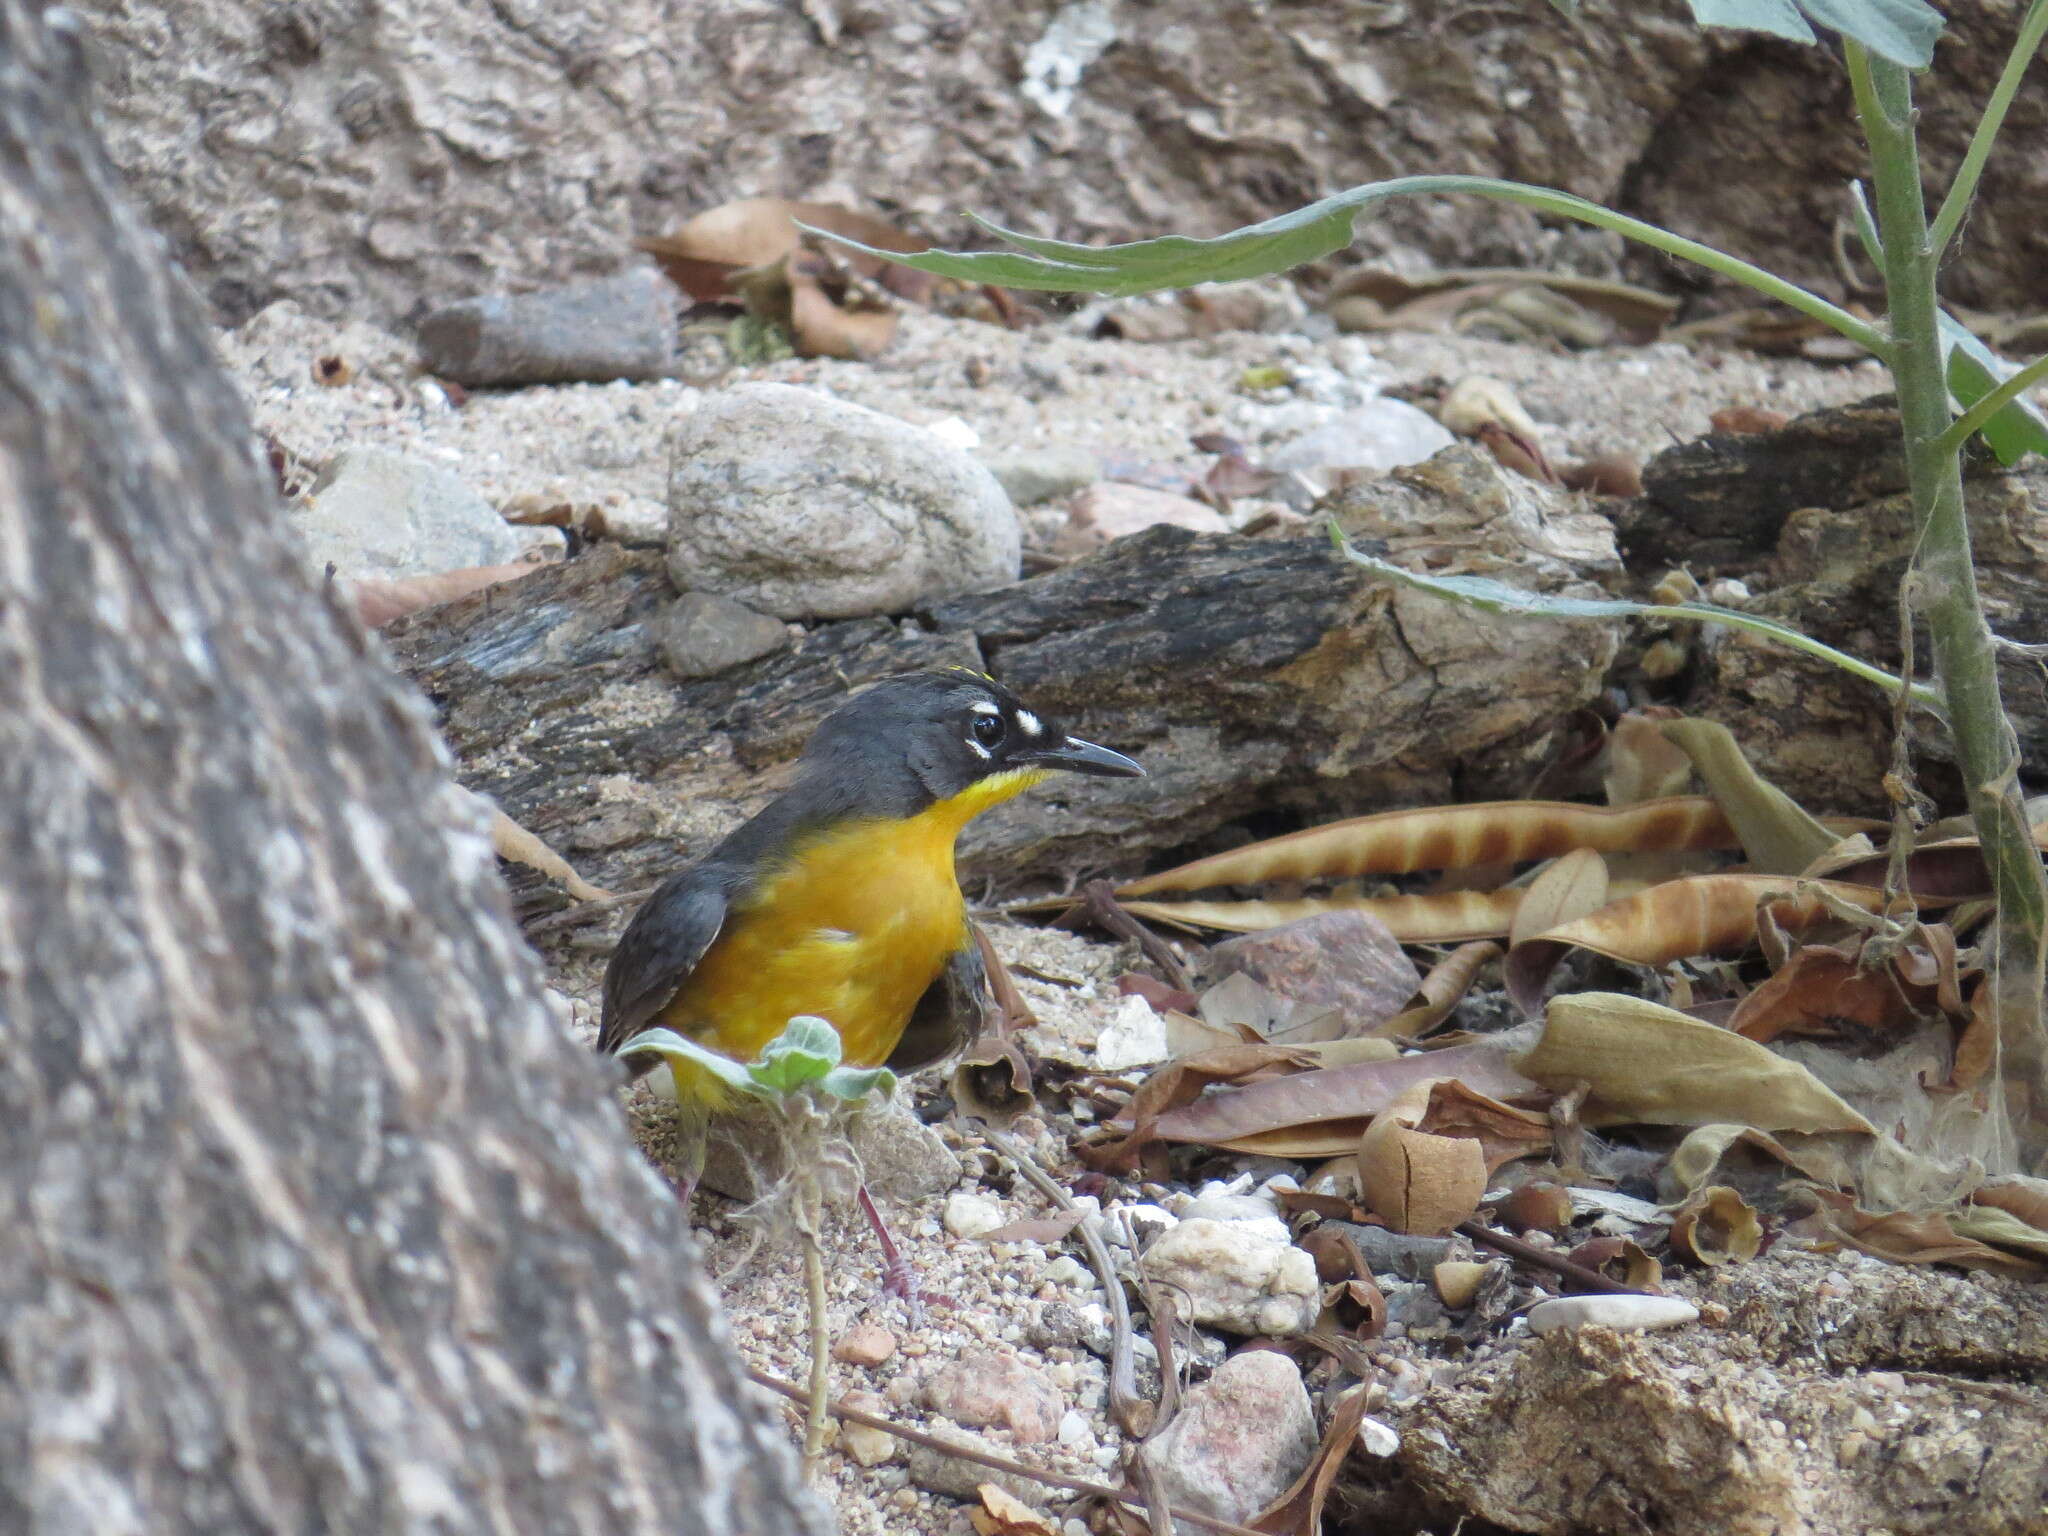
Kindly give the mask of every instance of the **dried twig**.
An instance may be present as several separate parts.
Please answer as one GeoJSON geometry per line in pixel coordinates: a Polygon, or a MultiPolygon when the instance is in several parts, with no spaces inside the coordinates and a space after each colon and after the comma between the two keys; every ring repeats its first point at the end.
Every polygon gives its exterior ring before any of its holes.
{"type": "MultiPolygon", "coordinates": [[[[1101,1234],[1100,1218],[1084,1216],[1076,1228],[1103,1290],[1112,1325],[1112,1344],[1108,1390],[1111,1417],[1122,1431],[1141,1439],[1152,1426],[1157,1409],[1136,1390],[1132,1323],[1122,1284],[1101,1234]]],[[[1042,1194],[1060,1210],[1072,1212],[1077,1206],[1064,1189],[1008,1134],[984,1124],[983,1135],[1042,1194]]]]}
{"type": "MultiPolygon", "coordinates": [[[[902,1440],[1011,1475],[1119,1505],[1143,1515],[1143,1504],[1129,1491],[1040,1469],[955,1440],[948,1439],[853,1408],[836,1399],[827,1404],[829,1414],[853,1423],[880,1429],[902,1440]]],[[[1251,1528],[1179,1506],[1168,1506],[1172,1517],[1187,1524],[1227,1536],[1268,1536],[1251,1528]]],[[[755,1383],[801,1405],[809,1402],[806,1389],[749,1365],[745,1372],[755,1383]]]]}
{"type": "Polygon", "coordinates": [[[1055,921],[1055,926],[1069,926],[1070,920],[1084,916],[1115,936],[1137,944],[1147,959],[1160,969],[1165,980],[1179,991],[1194,991],[1193,982],[1185,966],[1164,939],[1129,914],[1116,899],[1110,881],[1093,879],[1083,886],[1075,906],[1055,921]]]}
{"type": "Polygon", "coordinates": [[[1502,1253],[1570,1279],[1587,1291],[1616,1295],[1646,1295],[1650,1293],[1614,1280],[1561,1255],[1492,1229],[1474,1219],[1459,1223],[1454,1230],[1476,1242],[1502,1253]]]}

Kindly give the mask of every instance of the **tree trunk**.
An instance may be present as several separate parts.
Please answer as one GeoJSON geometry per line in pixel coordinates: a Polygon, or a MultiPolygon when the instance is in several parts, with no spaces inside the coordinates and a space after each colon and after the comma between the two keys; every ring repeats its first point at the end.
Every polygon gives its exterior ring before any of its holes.
{"type": "Polygon", "coordinates": [[[212,359],[195,303],[123,200],[85,118],[79,41],[35,0],[0,0],[0,1341],[0,1531],[103,1532],[823,1531],[780,1428],[744,1387],[674,1201],[632,1148],[601,1072],[549,1015],[535,961],[515,937],[485,834],[457,804],[425,708],[340,608],[313,593],[294,562],[243,411],[212,359]]]}

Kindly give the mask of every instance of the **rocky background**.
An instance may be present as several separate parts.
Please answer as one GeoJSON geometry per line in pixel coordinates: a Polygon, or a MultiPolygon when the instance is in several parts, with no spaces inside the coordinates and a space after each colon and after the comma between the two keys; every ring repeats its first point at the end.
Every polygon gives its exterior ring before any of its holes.
{"type": "MultiPolygon", "coordinates": [[[[80,0],[93,31],[101,119],[117,162],[223,320],[234,323],[287,296],[320,315],[389,321],[457,297],[605,272],[618,267],[631,239],[738,195],[829,196],[875,207],[941,242],[958,243],[968,209],[1031,232],[1075,239],[1218,233],[1359,182],[1425,171],[1503,175],[1605,200],[1838,292],[1856,279],[1835,259],[1842,184],[1857,171],[1845,80],[1821,53],[1695,30],[1679,5],[1590,0],[1574,22],[1537,0],[1479,8],[1443,0],[1339,0],[1313,5],[1197,0],[1039,0],[993,8],[952,0],[580,0],[487,5],[443,0],[80,0]]],[[[2043,299],[2044,238],[2031,212],[2048,192],[2048,85],[2037,74],[2021,91],[1949,286],[1952,301],[1984,308],[2021,308],[2043,299]]],[[[1448,264],[1613,265],[1612,249],[1541,227],[1530,212],[1468,202],[1397,204],[1360,229],[1359,250],[1448,264]]],[[[1922,104],[1922,144],[1937,168],[1955,162],[2025,5],[2019,0],[1958,4],[1922,104]]],[[[1668,283],[1692,281],[1661,262],[1635,262],[1668,283]]]]}

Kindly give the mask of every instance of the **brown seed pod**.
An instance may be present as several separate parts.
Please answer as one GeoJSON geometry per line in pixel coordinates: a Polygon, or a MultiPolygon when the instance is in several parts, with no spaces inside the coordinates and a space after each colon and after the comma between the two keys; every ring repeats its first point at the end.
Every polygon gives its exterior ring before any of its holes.
{"type": "Polygon", "coordinates": [[[1518,1187],[1496,1206],[1497,1217],[1510,1232],[1518,1235],[1534,1230],[1552,1233],[1564,1232],[1570,1225],[1573,1212],[1569,1193],[1562,1185],[1546,1180],[1533,1180],[1518,1187]]]}

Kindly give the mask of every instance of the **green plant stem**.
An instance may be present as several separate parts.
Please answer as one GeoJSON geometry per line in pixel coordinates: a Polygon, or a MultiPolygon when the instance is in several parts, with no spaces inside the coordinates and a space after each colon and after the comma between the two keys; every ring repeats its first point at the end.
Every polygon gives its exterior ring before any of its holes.
{"type": "Polygon", "coordinates": [[[1957,454],[1944,445],[1952,421],[1937,322],[1936,252],[1929,242],[1908,71],[1849,42],[1844,45],[1872,159],[1891,334],[1891,363],[1902,422],[1909,484],[1920,527],[1915,569],[1908,579],[1918,582],[1917,604],[1929,623],[1935,674],[1944,690],[1959,766],[1998,902],[1991,973],[2001,1053],[2000,1078],[2029,1162],[2048,1140],[2048,1104],[2043,1101],[2042,994],[2044,929],[2048,929],[2048,883],[2028,828],[2018,782],[2019,746],[2000,699],[1995,643],[1979,599],[1957,454]]]}
{"type": "Polygon", "coordinates": [[[1949,190],[1932,224],[1928,247],[1937,261],[1949,245],[1966,215],[1994,143],[2024,75],[2048,30],[2048,0],[2033,0],[2000,77],[1993,90],[1949,190]]]}
{"type": "Polygon", "coordinates": [[[1958,454],[1979,431],[2005,406],[2048,376],[2048,354],[2026,366],[1980,398],[1945,430],[1936,447],[1948,456],[1958,454]]]}

